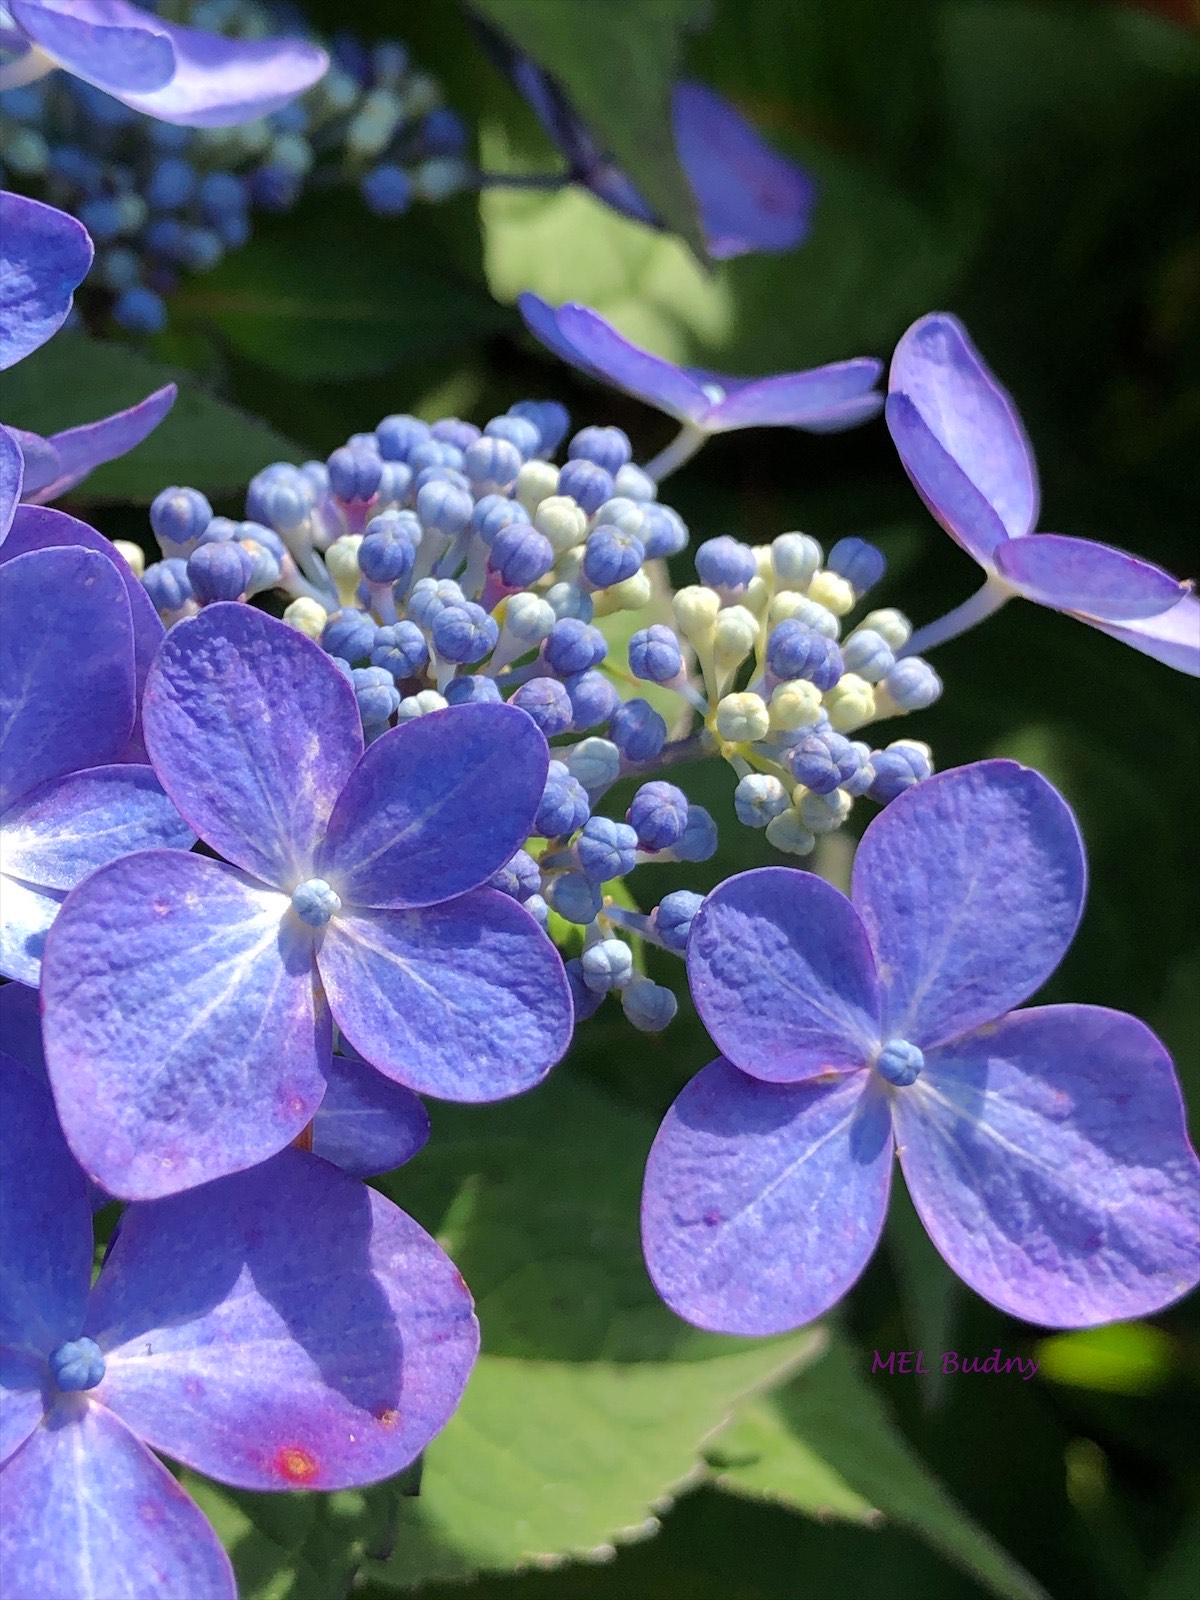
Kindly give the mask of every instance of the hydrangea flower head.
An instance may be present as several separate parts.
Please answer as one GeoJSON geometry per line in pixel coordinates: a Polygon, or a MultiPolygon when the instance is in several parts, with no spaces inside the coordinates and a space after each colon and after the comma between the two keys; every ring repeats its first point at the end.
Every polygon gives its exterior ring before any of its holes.
{"type": "Polygon", "coordinates": [[[443,1098],[484,1101],[516,1093],[537,1082],[564,1053],[571,1031],[569,990],[557,952],[523,906],[484,885],[529,836],[549,768],[546,741],[526,713],[504,704],[467,705],[414,719],[377,738],[366,751],[354,688],[330,657],[300,633],[244,604],[220,602],[172,628],[149,675],[143,710],[146,746],[164,788],[219,860],[170,850],[140,851],[91,876],[67,902],[49,945],[44,981],[47,1063],[67,1138],[88,1173],[112,1193],[135,1199],[170,1193],[264,1160],[303,1131],[323,1097],[330,1056],[329,1011],[350,1043],[389,1078],[443,1098]]]}
{"type": "Polygon", "coordinates": [[[887,423],[906,471],[933,516],[984,569],[989,581],[977,597],[915,638],[914,650],[953,635],[1016,595],[1075,617],[1182,672],[1200,676],[1200,604],[1191,588],[1150,562],[1094,541],[1052,533],[1035,534],[1040,502],[1036,460],[1013,401],[990,372],[958,319],[936,312],[917,321],[903,337],[893,355],[886,406],[887,423]]]}
{"type": "Polygon", "coordinates": [[[320,78],[329,65],[325,52],[305,40],[231,39],[168,22],[125,0],[5,0],[12,25],[3,35],[4,48],[17,50],[15,59],[0,70],[0,88],[27,83],[59,67],[115,97],[132,109],[165,122],[204,127],[221,127],[256,120],[282,107],[320,78]]]}
{"type": "Polygon", "coordinates": [[[702,435],[758,426],[790,426],[813,432],[839,431],[867,420],[880,410],[883,398],[874,390],[883,370],[882,363],[872,358],[856,358],[805,371],[751,379],[678,366],[629,342],[599,313],[574,301],[555,308],[528,291],[519,297],[518,306],[531,333],[569,364],[660,409],[702,435]]]}
{"type": "Polygon", "coordinates": [[[3,1409],[0,1413],[0,1561],[12,1595],[93,1596],[98,1573],[122,1591],[236,1600],[232,1569],[215,1533],[155,1451],[236,1487],[261,1490],[334,1489],[388,1478],[411,1462],[453,1414],[478,1351],[478,1329],[464,1280],[434,1241],[392,1203],[312,1154],[286,1149],[260,1167],[167,1200],[126,1210],[99,1278],[89,1290],[94,1245],[84,1177],[62,1138],[47,1086],[11,1056],[0,1054],[5,1113],[0,1132],[0,1190],[5,1222],[0,1328],[5,1354],[3,1409]]]}
{"type": "MultiPolygon", "coordinates": [[[[36,986],[47,932],[68,892],[94,870],[128,852],[161,846],[187,849],[195,838],[147,766],[127,762],[136,721],[137,679],[133,611],[117,560],[75,545],[23,550],[21,523],[4,547],[0,567],[0,973],[36,986]]],[[[161,633],[161,626],[142,594],[143,621],[161,633]]],[[[55,512],[20,513],[53,519],[55,512]]]]}
{"type": "Polygon", "coordinates": [[[694,1078],[668,1113],[648,1161],[642,1232],[650,1273],[667,1303],[697,1325],[732,1333],[768,1334],[799,1326],[822,1314],[848,1290],[866,1266],[883,1228],[895,1152],[922,1220],[946,1262],[978,1293],[1008,1313],[1048,1327],[1079,1327],[1146,1315],[1177,1299],[1200,1279],[1196,1226],[1200,1167],[1189,1144],[1173,1065],[1157,1038],[1134,1017],[1096,1006],[1062,1005],[1015,1010],[1054,970],[1070,943],[1084,904],[1085,860],[1074,818],[1058,792],[1037,774],[1008,761],[990,761],[935,776],[900,797],[868,827],[854,864],[851,899],[811,874],[773,867],[741,874],[714,890],[693,923],[686,960],[697,1009],[723,1055],[694,1078]]]}
{"type": "MultiPolygon", "coordinates": [[[[41,346],[61,327],[71,310],[73,293],[91,266],[93,247],[87,232],[77,221],[54,208],[4,191],[0,195],[0,370],[7,369],[41,346]]],[[[96,422],[63,431],[46,438],[20,430],[0,427],[0,542],[6,536],[19,501],[45,502],[75,486],[95,467],[130,451],[157,426],[173,405],[177,390],[171,383],[130,408],[96,422]]]]}

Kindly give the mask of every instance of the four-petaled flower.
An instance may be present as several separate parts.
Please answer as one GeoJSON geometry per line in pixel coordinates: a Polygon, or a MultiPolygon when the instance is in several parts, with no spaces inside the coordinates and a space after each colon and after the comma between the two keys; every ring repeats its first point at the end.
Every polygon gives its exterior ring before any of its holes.
{"type": "MultiPolygon", "coordinates": [[[[9,192],[0,192],[0,371],[8,369],[45,343],[62,325],[71,310],[73,292],[89,270],[93,253],[92,241],[80,222],[54,208],[9,192]]],[[[170,383],[134,406],[94,422],[43,437],[21,429],[0,427],[0,543],[5,539],[20,500],[43,503],[79,484],[94,468],[135,448],[164,418],[176,398],[176,386],[170,383]]]]}
{"type": "Polygon", "coordinates": [[[4,1362],[0,1439],[0,1557],[6,1592],[14,1596],[94,1596],[101,1577],[105,1592],[237,1600],[232,1570],[214,1530],[153,1451],[236,1487],[259,1490],[336,1489],[386,1479],[409,1464],[453,1415],[478,1351],[478,1328],[463,1278],[432,1238],[393,1203],[314,1155],[287,1149],[257,1168],[168,1199],[127,1209],[94,1289],[91,1215],[84,1177],[62,1138],[47,1085],[11,1056],[0,1054],[5,1113],[0,1128],[0,1197],[4,1219],[4,1269],[0,1279],[0,1333],[4,1362]]]}
{"type": "Polygon", "coordinates": [[[921,651],[964,630],[1016,595],[1071,615],[1177,670],[1200,676],[1200,603],[1191,588],[1150,562],[1094,541],[1051,533],[1034,534],[1040,501],[1036,462],[1012,398],[996,381],[956,317],[936,312],[915,322],[896,347],[890,370],[885,418],[907,473],[934,518],[984,568],[988,582],[969,602],[912,637],[906,653],[921,651]]]}
{"type": "Polygon", "coordinates": [[[112,95],[131,108],[162,121],[199,127],[219,127],[251,122],[281,108],[317,81],[329,67],[326,52],[305,40],[229,38],[168,22],[125,0],[5,0],[11,24],[0,35],[0,46],[17,54],[0,72],[0,87],[5,88],[32,81],[59,67],[112,95]]]}
{"type": "Polygon", "coordinates": [[[775,867],[740,874],[711,893],[695,920],[686,954],[698,1012],[724,1057],[701,1071],[674,1103],[650,1152],[643,1204],[643,1239],[650,1274],[669,1306],[703,1328],[764,1335],[805,1324],[831,1307],[860,1276],[878,1241],[886,1213],[894,1150],[923,1223],[947,1263],[977,1292],[1010,1314],[1051,1327],[1079,1327],[1150,1314],[1179,1297],[1200,1280],[1200,1167],[1188,1141],[1171,1059],[1149,1029],[1129,1015],[1085,1004],[1014,1009],[1055,970],[1082,914],[1086,866],[1074,818],[1060,795],[1040,776],[1009,761],[990,761],[935,776],[900,797],[868,827],[855,861],[851,900],[814,875],[775,867]]]}
{"type": "Polygon", "coordinates": [[[524,711],[501,703],[466,705],[419,718],[386,733],[365,749],[353,687],[329,656],[303,635],[245,604],[218,603],[171,629],[150,673],[142,708],[146,745],[162,786],[219,860],[170,850],[141,851],[98,871],[68,898],[48,941],[43,983],[47,1064],[67,1138],[86,1171],[112,1193],[134,1200],[168,1194],[262,1161],[300,1134],[322,1101],[331,1051],[329,1012],[350,1043],[387,1076],[440,1098],[481,1101],[513,1095],[537,1083],[566,1050],[572,1022],[569,988],[558,953],[526,909],[484,884],[528,838],[544,791],[549,757],[544,737],[524,711]]]}
{"type": "Polygon", "coordinates": [[[141,747],[131,743],[136,723],[135,617],[161,640],[162,627],[143,594],[131,605],[132,576],[115,557],[67,543],[55,548],[56,521],[82,529],[73,519],[30,508],[20,515],[49,525],[48,547],[38,549],[20,524],[0,556],[0,973],[36,986],[47,932],[68,892],[97,868],[128,852],[161,846],[187,849],[195,837],[146,765],[135,764],[141,747]]]}

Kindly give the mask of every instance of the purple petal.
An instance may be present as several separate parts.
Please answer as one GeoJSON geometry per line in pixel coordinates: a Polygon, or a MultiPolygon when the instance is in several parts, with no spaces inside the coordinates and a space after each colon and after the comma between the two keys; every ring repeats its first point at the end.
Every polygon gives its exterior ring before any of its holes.
{"type": "Polygon", "coordinates": [[[238,1600],[231,1563],[208,1521],[168,1471],[120,1421],[99,1404],[60,1407],[4,1467],[0,1497],[0,1561],[11,1597],[69,1597],[73,1600],[97,1600],[98,1595],[185,1597],[189,1600],[238,1600]]]}
{"type": "Polygon", "coordinates": [[[1168,611],[1141,622],[1124,624],[1119,626],[1097,622],[1092,624],[1112,637],[1177,670],[1193,676],[1200,676],[1200,602],[1194,594],[1188,594],[1168,611]]]}
{"type": "Polygon", "coordinates": [[[91,1214],[82,1176],[62,1136],[47,1086],[7,1053],[0,1053],[0,1081],[3,1085],[4,1116],[0,1121],[0,1198],[3,1204],[3,1269],[0,1273],[0,1347],[43,1361],[60,1342],[77,1336],[82,1329],[91,1275],[92,1247],[91,1214]]]}
{"type": "Polygon", "coordinates": [[[647,1265],[658,1292],[674,1311],[699,1327],[732,1334],[761,1335],[783,1332],[812,1321],[840,1299],[859,1277],[876,1247],[886,1214],[892,1161],[892,1136],[886,1099],[868,1072],[854,1072],[827,1084],[766,1085],[718,1059],[693,1078],[668,1113],[648,1158],[642,1206],[642,1238],[647,1265]]]}
{"type": "Polygon", "coordinates": [[[701,385],[676,365],[639,348],[622,337],[606,320],[582,304],[568,303],[554,311],[528,292],[518,298],[518,307],[531,331],[565,360],[602,381],[608,382],[684,421],[702,417],[711,404],[701,385]]]}
{"type": "Polygon", "coordinates": [[[310,932],[290,913],[287,897],[258,886],[223,864],[175,851],[144,851],[103,867],[70,895],[51,931],[43,971],[44,1043],[48,1070],[67,1137],[84,1168],[112,1194],[135,1200],[167,1195],[261,1161],[295,1138],[311,1119],[323,1094],[331,1044],[327,1014],[316,1006],[310,932]]]}
{"type": "Polygon", "coordinates": [[[826,431],[852,426],[878,413],[884,400],[873,390],[883,371],[882,363],[872,358],[856,358],[803,372],[777,375],[741,384],[710,410],[703,424],[711,432],[758,426],[789,426],[826,431]]]}
{"type": "Polygon", "coordinates": [[[118,759],[128,741],[134,721],[135,700],[132,623],[124,585],[112,562],[83,548],[58,548],[19,555],[0,566],[0,754],[4,763],[0,784],[0,814],[35,787],[66,772],[118,759]]]}
{"type": "Polygon", "coordinates": [[[49,441],[38,434],[16,428],[8,430],[19,444],[24,463],[22,497],[31,497],[46,484],[51,483],[59,474],[60,463],[57,451],[49,441]]]}
{"type": "Polygon", "coordinates": [[[42,504],[65,494],[89,475],[96,467],[129,453],[158,426],[172,408],[177,394],[176,385],[168,384],[135,405],[97,421],[51,435],[49,442],[57,452],[60,468],[56,476],[27,491],[28,498],[42,504]]]}
{"type": "Polygon", "coordinates": [[[437,906],[409,911],[357,911],[339,916],[327,928],[317,964],[337,1024],[356,1049],[380,1071],[420,1093],[451,1100],[485,1103],[521,1092],[539,1082],[564,1053],[570,1041],[572,1014],[569,986],[558,953],[530,915],[513,900],[492,890],[479,890],[437,906]]]}
{"type": "Polygon", "coordinates": [[[37,986],[41,979],[41,966],[47,935],[66,897],[67,891],[49,889],[0,873],[0,973],[24,985],[37,986]]]}
{"type": "Polygon", "coordinates": [[[529,838],[545,786],[549,754],[543,735],[526,712],[509,705],[481,704],[458,707],[417,718],[392,730],[372,743],[351,775],[333,811],[317,860],[317,873],[334,883],[344,902],[378,908],[435,904],[484,884],[529,838]]]}
{"type": "Polygon", "coordinates": [[[1006,542],[1005,528],[995,510],[936,439],[906,394],[890,393],[885,403],[885,419],[902,463],[929,512],[966,552],[987,568],[996,550],[1006,542]]]}
{"type": "Polygon", "coordinates": [[[34,1077],[47,1082],[42,1047],[40,1014],[37,990],[18,981],[0,986],[0,1047],[29,1071],[34,1077]]]}
{"type": "Polygon", "coordinates": [[[728,101],[700,83],[684,81],[674,85],[672,110],[677,153],[698,202],[710,256],[720,260],[752,252],[782,253],[797,247],[809,231],[817,187],[810,176],[767,144],[752,125],[728,101]]]}
{"type": "Polygon", "coordinates": [[[44,344],[63,324],[71,308],[74,289],[87,274],[94,250],[86,229],[74,219],[53,207],[4,191],[0,195],[0,370],[7,369],[44,344]]]}
{"type": "Polygon", "coordinates": [[[1086,620],[1127,621],[1156,616],[1173,608],[1187,592],[1186,586],[1155,565],[1114,548],[1091,541],[1055,534],[1043,534],[1008,542],[995,553],[997,572],[1029,599],[1054,608],[1084,614],[1086,620]]]}
{"type": "Polygon", "coordinates": [[[163,641],[165,629],[145,589],[111,541],[86,524],[56,509],[25,505],[18,509],[9,538],[0,554],[0,561],[31,550],[78,545],[101,554],[114,565],[122,580],[130,606],[133,629],[135,668],[139,714],[122,760],[146,760],[141,733],[140,703],[150,665],[163,641]]]}
{"type": "Polygon", "coordinates": [[[24,476],[24,454],[17,440],[9,429],[0,425],[0,544],[5,540],[11,527],[14,515],[21,498],[24,476]]]}
{"type": "Polygon", "coordinates": [[[175,55],[165,29],[153,17],[118,0],[11,0],[8,8],[21,30],[59,65],[76,76],[124,98],[124,93],[158,90],[169,82],[175,70],[175,55]]]}
{"type": "MultiPolygon", "coordinates": [[[[937,444],[995,512],[1009,538],[1029,533],[1036,524],[1040,498],[1035,459],[1013,400],[992,375],[958,319],[946,313],[933,313],[916,321],[903,336],[893,355],[888,392],[906,397],[937,444]]],[[[921,482],[921,460],[909,461],[902,440],[896,439],[903,462],[928,505],[930,498],[921,482]]]]}
{"type": "MultiPolygon", "coordinates": [[[[174,50],[175,71],[167,85],[146,93],[122,93],[119,98],[134,109],[166,122],[201,127],[224,127],[253,121],[285,106],[324,76],[329,64],[327,54],[315,45],[300,39],[232,39],[156,19],[153,26],[167,36],[174,50]]],[[[121,0],[106,0],[124,13],[140,14],[121,0]]]]}
{"type": "Polygon", "coordinates": [[[109,765],[70,774],[30,793],[4,814],[2,832],[4,871],[36,885],[69,890],[102,865],[138,850],[169,848],[187,851],[196,839],[163,792],[151,768],[134,765],[109,765]]]}
{"type": "Polygon", "coordinates": [[[338,796],[363,751],[361,725],[352,687],[321,648],[292,628],[245,604],[219,603],[177,624],[169,633],[149,674],[143,705],[145,739],[150,758],[167,792],[204,840],[232,862],[268,882],[291,888],[311,875],[311,863],[338,796]]]}
{"type": "Polygon", "coordinates": [[[257,1169],[128,1212],[92,1299],[87,1330],[106,1353],[107,1373],[98,1395],[150,1445],[219,1480],[252,1489],[334,1489],[388,1478],[411,1462],[454,1413],[478,1350],[478,1330],[469,1293],[455,1266],[428,1234],[391,1202],[313,1155],[288,1149],[257,1169]]]}
{"type": "Polygon", "coordinates": [[[409,1161],[427,1142],[430,1124],[424,1105],[410,1090],[388,1078],[360,1058],[334,1055],[329,1073],[327,1092],[313,1120],[312,1152],[354,1176],[365,1177],[390,1171],[409,1161]]]}
{"type": "Polygon", "coordinates": [[[1030,996],[1051,975],[1069,946],[1083,909],[1087,867],[1075,816],[1057,791],[1039,774],[1010,761],[993,760],[941,773],[903,794],[869,825],[854,861],[852,897],[870,937],[886,988],[886,1033],[928,1049],[995,1019],[1030,996]]]}
{"type": "MultiPolygon", "coordinates": [[[[43,1388],[45,1381],[44,1360],[20,1355],[5,1348],[0,1348],[0,1467],[25,1442],[41,1421],[44,1413],[43,1388]]],[[[0,1478],[0,1494],[8,1489],[6,1482],[0,1478]]]]}
{"type": "Polygon", "coordinates": [[[722,884],[708,896],[694,922],[686,953],[689,981],[699,1016],[719,1049],[741,1070],[769,1082],[795,1082],[865,1065],[879,1041],[880,996],[874,961],[863,926],[851,902],[824,880],[792,868],[771,867],[742,873],[722,884]]]}
{"type": "Polygon", "coordinates": [[[1200,1280],[1200,1165],[1188,1143],[1179,1089],[1168,1055],[1149,1029],[1131,1016],[1097,1007],[1069,1005],[1021,1011],[931,1054],[917,1083],[893,1095],[900,1161],[922,1219],[947,1263],[977,1292],[1010,1314],[1048,1327],[1081,1327],[1146,1316],[1179,1298],[1200,1280]]]}

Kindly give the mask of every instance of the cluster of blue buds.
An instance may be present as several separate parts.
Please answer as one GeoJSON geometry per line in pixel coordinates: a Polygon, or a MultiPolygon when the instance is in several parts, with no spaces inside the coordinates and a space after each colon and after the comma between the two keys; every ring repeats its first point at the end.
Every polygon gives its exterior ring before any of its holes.
{"type": "MultiPolygon", "coordinates": [[[[87,320],[111,320],[133,336],[151,336],[166,325],[168,299],[183,277],[207,271],[249,239],[253,211],[288,211],[309,187],[340,181],[357,185],[365,204],[380,216],[398,216],[416,201],[440,202],[460,190],[469,177],[467,128],[444,102],[437,81],[412,67],[405,45],[390,40],[367,47],[346,33],[330,41],[331,68],[307,93],[266,117],[230,127],[189,127],[146,117],[77,76],[57,73],[0,94],[0,144],[4,152],[5,186],[33,194],[78,217],[97,244],[96,264],[82,299],[87,320]]],[[[256,0],[159,0],[148,5],[165,19],[229,37],[255,39],[308,30],[292,8],[256,0]]]]}
{"type": "Polygon", "coordinates": [[[634,1025],[652,1031],[671,1021],[675,998],[639,971],[635,955],[645,942],[682,955],[700,896],[676,890],[648,915],[634,909],[619,883],[642,862],[703,862],[717,849],[715,821],[660,774],[681,763],[720,753],[737,771],[736,812],[783,851],[801,855],[845,820],[857,795],[887,802],[931,772],[928,747],[904,739],[880,749],[850,737],[877,721],[931,704],[940,680],[920,658],[896,659],[912,630],[897,611],[871,612],[839,643],[843,620],[883,573],[883,557],[860,539],[843,539],[825,559],[814,539],[793,532],[758,550],[724,536],[700,546],[695,561],[702,582],[665,597],[658,572],[688,544],[688,529],[633,460],[629,439],[618,427],[586,426],[570,437],[567,412],[554,401],[523,401],[481,428],[464,420],[391,415],[320,462],[269,465],[249,484],[244,522],[215,515],[194,488],[168,487],[152,503],[150,521],[164,558],[143,572],[144,585],[167,625],[214,602],[249,599],[274,590],[285,621],[322,645],[352,682],[368,742],[399,723],[450,706],[506,700],[526,711],[550,742],[552,761],[533,836],[494,883],[525,905],[569,953],[577,1016],[588,1015],[611,990],[634,1025]],[[600,804],[619,779],[640,781],[623,816],[603,815],[600,804]],[[626,613],[638,624],[620,654],[610,652],[609,619],[626,613]],[[678,694],[679,716],[664,717],[660,689],[678,694]],[[563,465],[552,459],[567,439],[563,465]]]}

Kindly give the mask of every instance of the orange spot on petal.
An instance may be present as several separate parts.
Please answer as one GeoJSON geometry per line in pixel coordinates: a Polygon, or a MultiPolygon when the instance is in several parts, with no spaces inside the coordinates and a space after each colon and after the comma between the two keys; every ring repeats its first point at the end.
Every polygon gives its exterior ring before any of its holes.
{"type": "Polygon", "coordinates": [[[303,1484],[312,1480],[318,1472],[318,1463],[310,1453],[300,1447],[284,1446],[277,1452],[274,1463],[276,1469],[282,1477],[295,1484],[303,1484]]]}
{"type": "Polygon", "coordinates": [[[375,1414],[378,1422],[383,1426],[388,1428],[393,1427],[398,1423],[400,1414],[397,1409],[389,1408],[384,1408],[375,1414]]]}

